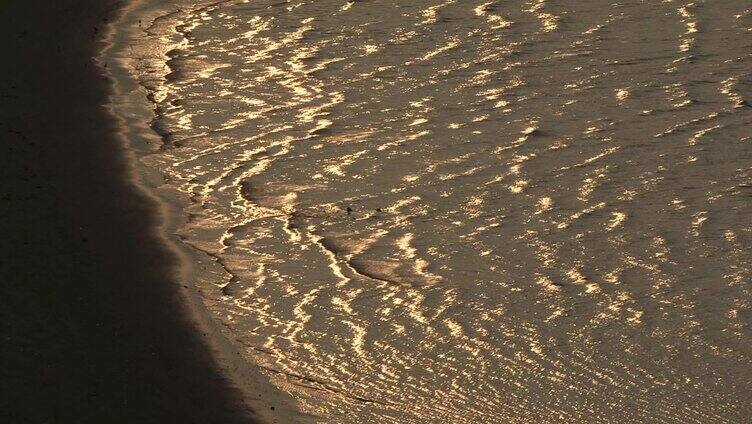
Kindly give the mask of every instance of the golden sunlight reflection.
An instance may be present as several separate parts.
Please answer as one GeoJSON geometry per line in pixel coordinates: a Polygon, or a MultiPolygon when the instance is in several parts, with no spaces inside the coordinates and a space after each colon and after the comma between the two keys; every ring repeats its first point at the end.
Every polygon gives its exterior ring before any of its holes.
{"type": "Polygon", "coordinates": [[[176,233],[205,259],[198,284],[207,307],[230,339],[242,346],[245,359],[262,367],[276,385],[293,394],[315,423],[741,422],[749,417],[750,343],[751,208],[749,42],[752,14],[746,1],[558,2],[549,0],[287,1],[173,1],[121,53],[134,76],[138,77],[155,109],[154,129],[165,139],[140,160],[162,177],[162,187],[186,213],[176,233]]]}

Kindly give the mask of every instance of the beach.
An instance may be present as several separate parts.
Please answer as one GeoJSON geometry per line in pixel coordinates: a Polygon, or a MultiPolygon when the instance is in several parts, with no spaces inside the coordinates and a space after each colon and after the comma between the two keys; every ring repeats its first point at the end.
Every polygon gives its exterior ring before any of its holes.
{"type": "Polygon", "coordinates": [[[244,423],[277,422],[274,415],[274,397],[263,399],[268,387],[258,380],[253,405],[248,402],[249,392],[239,389],[224,376],[233,370],[231,365],[218,365],[219,347],[186,301],[189,283],[178,281],[180,258],[160,232],[163,217],[159,204],[133,180],[126,148],[114,118],[105,108],[110,90],[109,82],[93,59],[101,46],[101,36],[124,2],[106,1],[10,1],[0,6],[5,63],[1,71],[1,145],[0,258],[2,347],[0,351],[0,421],[7,423],[103,423],[244,423]]]}
{"type": "Polygon", "coordinates": [[[744,423],[752,414],[752,288],[752,201],[752,66],[752,10],[749,0],[600,1],[492,0],[372,0],[165,0],[33,2],[8,1],[0,7],[5,58],[0,81],[0,188],[0,327],[0,422],[436,424],[517,423],[744,423]]]}

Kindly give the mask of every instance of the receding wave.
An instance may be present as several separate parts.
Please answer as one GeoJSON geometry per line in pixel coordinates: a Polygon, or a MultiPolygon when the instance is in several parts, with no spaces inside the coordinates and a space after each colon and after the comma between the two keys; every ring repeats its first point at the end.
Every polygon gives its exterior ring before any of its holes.
{"type": "Polygon", "coordinates": [[[208,307],[252,361],[267,369],[274,383],[296,395],[302,409],[328,423],[667,422],[676,423],[745,422],[752,414],[751,276],[752,262],[752,11],[748,0],[651,2],[434,0],[430,1],[249,1],[177,2],[149,24],[124,54],[156,107],[153,127],[165,141],[141,160],[162,175],[166,186],[189,199],[179,237],[221,266],[221,272],[206,272],[199,282],[208,307]]]}

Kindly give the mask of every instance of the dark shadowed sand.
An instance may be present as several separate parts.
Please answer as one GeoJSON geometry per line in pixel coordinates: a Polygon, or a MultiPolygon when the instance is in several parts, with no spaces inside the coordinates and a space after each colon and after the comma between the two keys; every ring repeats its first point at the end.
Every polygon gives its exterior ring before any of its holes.
{"type": "Polygon", "coordinates": [[[115,135],[115,124],[102,105],[107,103],[108,84],[93,60],[98,39],[118,5],[118,1],[11,1],[0,4],[3,61],[0,80],[1,113],[0,178],[0,259],[2,347],[0,383],[0,422],[197,423],[253,423],[242,394],[218,373],[210,348],[190,321],[177,290],[184,285],[173,281],[178,260],[156,233],[159,222],[156,204],[127,181],[127,165],[122,144],[115,135]]]}

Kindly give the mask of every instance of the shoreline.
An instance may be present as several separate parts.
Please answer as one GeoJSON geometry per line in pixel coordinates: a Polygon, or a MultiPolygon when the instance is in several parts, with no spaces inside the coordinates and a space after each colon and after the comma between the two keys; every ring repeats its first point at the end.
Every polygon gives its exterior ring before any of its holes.
{"type": "Polygon", "coordinates": [[[271,391],[271,384],[233,357],[229,342],[223,339],[193,291],[185,290],[186,254],[165,236],[170,210],[138,180],[126,127],[105,108],[114,92],[114,83],[93,60],[103,50],[102,31],[123,11],[123,1],[91,1],[73,4],[32,1],[3,4],[0,13],[14,17],[2,30],[11,61],[4,69],[2,92],[3,170],[2,233],[6,241],[0,249],[0,277],[6,306],[2,309],[3,347],[1,353],[3,367],[0,390],[7,394],[0,405],[2,422],[166,422],[229,423],[282,422],[270,406],[284,397],[271,391]],[[248,378],[247,386],[254,386],[261,399],[250,401],[248,387],[239,388],[236,381],[248,378]],[[230,379],[236,371],[242,378],[230,379]]]}
{"type": "Polygon", "coordinates": [[[118,18],[109,25],[110,33],[106,40],[106,47],[101,49],[96,59],[111,80],[112,89],[107,106],[108,110],[119,123],[122,142],[127,151],[132,183],[149,196],[160,210],[161,220],[158,235],[178,258],[179,265],[174,289],[179,293],[190,319],[208,344],[217,363],[218,372],[241,393],[244,401],[263,423],[294,423],[311,421],[295,405],[295,399],[272,384],[257,365],[242,356],[241,346],[229,339],[205,305],[206,295],[196,283],[201,276],[212,276],[226,271],[214,258],[184,242],[176,233],[187,221],[184,209],[191,205],[190,198],[167,185],[160,171],[145,164],[141,160],[163,147],[166,138],[152,128],[157,117],[154,104],[148,98],[149,91],[131,72],[128,61],[128,44],[138,37],[139,32],[147,30],[152,18],[160,19],[163,14],[173,14],[179,5],[170,3],[157,5],[143,0],[132,0],[122,10],[118,18]]]}

